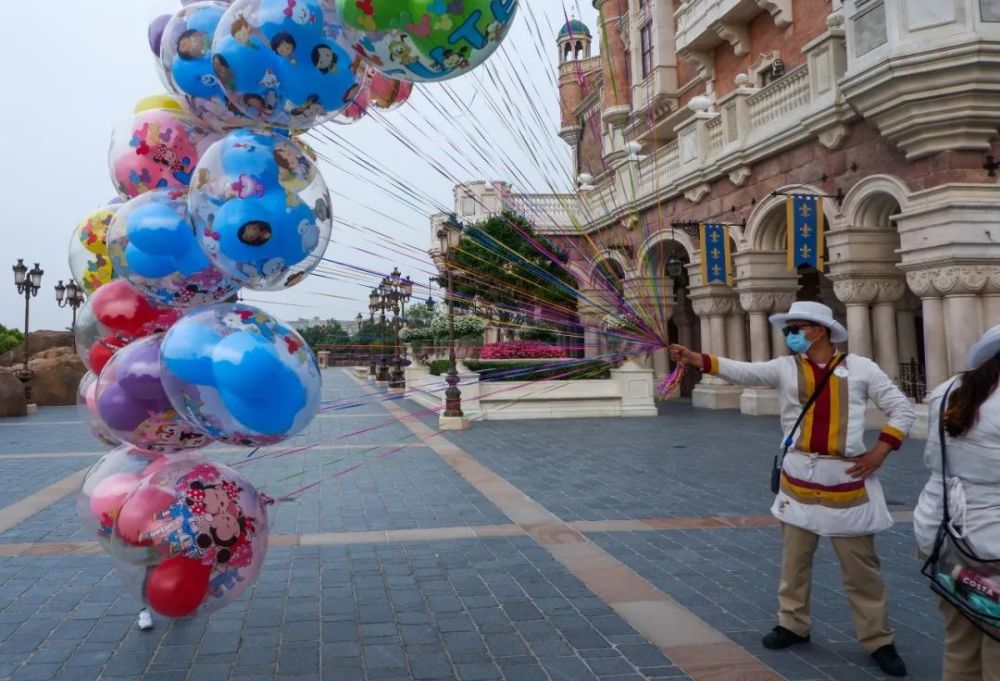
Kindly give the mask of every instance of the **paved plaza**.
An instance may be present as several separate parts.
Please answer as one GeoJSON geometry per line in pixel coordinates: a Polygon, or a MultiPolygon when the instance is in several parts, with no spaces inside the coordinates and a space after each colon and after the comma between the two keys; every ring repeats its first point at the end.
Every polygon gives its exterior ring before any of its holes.
{"type": "MultiPolygon", "coordinates": [[[[338,369],[325,373],[327,409],[290,447],[315,445],[302,452],[247,459],[247,452],[224,448],[209,450],[275,498],[322,479],[323,483],[272,509],[271,548],[260,580],[240,601],[207,619],[158,623],[151,633],[133,627],[139,605],[122,591],[109,559],[80,527],[75,512],[76,490],[85,470],[106,450],[87,433],[74,409],[48,408],[26,419],[0,421],[0,679],[37,680],[145,679],[149,681],[282,680],[636,681],[640,679],[849,680],[881,678],[855,642],[837,561],[827,542],[817,554],[813,593],[813,643],[777,654],[761,648],[760,636],[773,625],[780,557],[780,536],[769,515],[768,469],[779,437],[775,419],[694,410],[683,402],[664,404],[659,418],[475,423],[470,431],[436,434],[434,417],[406,400],[391,399],[338,369]]],[[[908,514],[923,483],[922,442],[909,442],[881,474],[897,524],[877,539],[899,648],[916,680],[940,679],[941,630],[935,603],[919,572],[908,514]]]]}

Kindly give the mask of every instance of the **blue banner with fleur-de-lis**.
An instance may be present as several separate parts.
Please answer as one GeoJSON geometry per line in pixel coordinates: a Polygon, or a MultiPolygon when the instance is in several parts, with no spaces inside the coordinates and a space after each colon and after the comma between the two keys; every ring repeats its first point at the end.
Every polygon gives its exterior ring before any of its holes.
{"type": "Polygon", "coordinates": [[[818,196],[793,194],[787,196],[787,242],[788,254],[787,259],[788,269],[793,271],[802,266],[810,266],[819,271],[824,270],[824,229],[823,198],[818,196]]]}
{"type": "Polygon", "coordinates": [[[732,257],[729,238],[726,225],[720,224],[700,224],[700,231],[702,262],[702,276],[703,284],[719,284],[732,285],[732,257]]]}

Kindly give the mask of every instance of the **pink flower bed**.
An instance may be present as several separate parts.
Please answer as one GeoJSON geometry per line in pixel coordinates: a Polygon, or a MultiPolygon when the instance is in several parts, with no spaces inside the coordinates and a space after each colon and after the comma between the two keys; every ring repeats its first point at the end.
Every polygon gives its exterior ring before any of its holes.
{"type": "Polygon", "coordinates": [[[483,347],[480,356],[480,360],[530,359],[560,359],[566,356],[564,350],[558,347],[534,341],[513,342],[488,344],[483,347]]]}

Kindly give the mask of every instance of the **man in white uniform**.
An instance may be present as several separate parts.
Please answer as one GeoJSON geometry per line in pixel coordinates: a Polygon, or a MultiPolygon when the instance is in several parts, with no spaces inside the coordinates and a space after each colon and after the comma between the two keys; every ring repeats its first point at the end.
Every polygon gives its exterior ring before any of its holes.
{"type": "Polygon", "coordinates": [[[874,534],[893,524],[876,472],[891,451],[899,448],[916,417],[911,402],[871,359],[839,353],[833,344],[847,341],[847,330],[834,319],[831,308],[816,302],[795,302],[787,314],[772,315],[770,322],[782,329],[793,355],[751,364],[698,353],[678,344],[670,347],[671,358],[738,384],[775,387],[779,392],[782,426],[789,449],[782,465],[779,489],[771,513],[782,522],[783,548],[782,575],[778,593],[778,625],[762,639],[768,649],[781,649],[810,641],[810,593],[813,556],[821,536],[830,537],[838,557],[858,639],[886,675],[905,676],[906,667],[893,645],[894,633],[888,625],[885,590],[874,545],[874,534]],[[875,446],[868,451],[863,440],[866,406],[871,399],[889,418],[875,446]],[[815,392],[817,397],[796,428],[801,413],[815,392]]]}

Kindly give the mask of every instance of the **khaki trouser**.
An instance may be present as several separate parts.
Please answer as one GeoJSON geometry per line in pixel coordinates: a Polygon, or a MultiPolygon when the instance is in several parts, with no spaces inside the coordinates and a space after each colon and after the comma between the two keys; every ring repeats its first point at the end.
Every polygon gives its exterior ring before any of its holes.
{"type": "Polygon", "coordinates": [[[944,618],[945,628],[945,643],[943,667],[943,680],[948,681],[1000,681],[1000,643],[985,634],[968,620],[953,606],[939,598],[939,607],[944,618]]]}
{"type": "MultiPolygon", "coordinates": [[[[831,537],[832,544],[841,564],[843,584],[847,595],[858,640],[866,651],[871,652],[893,642],[894,634],[888,623],[886,593],[879,571],[880,566],[874,545],[874,535],[851,537],[831,537]]],[[[783,523],[782,530],[784,547],[781,582],[778,593],[779,606],[778,623],[783,627],[801,636],[808,635],[811,626],[810,607],[811,579],[813,559],[820,537],[816,533],[783,523]]]]}

